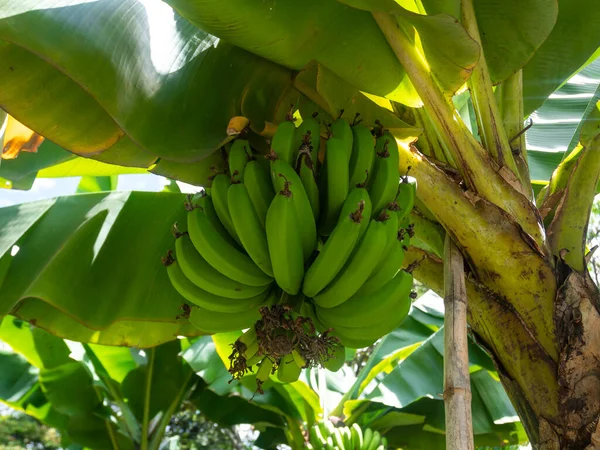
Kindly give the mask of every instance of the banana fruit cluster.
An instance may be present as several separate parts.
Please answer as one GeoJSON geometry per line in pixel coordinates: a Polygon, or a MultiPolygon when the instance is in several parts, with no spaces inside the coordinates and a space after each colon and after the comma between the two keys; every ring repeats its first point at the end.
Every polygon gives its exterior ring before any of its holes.
{"type": "MultiPolygon", "coordinates": [[[[340,118],[330,125],[327,139],[321,139],[321,125],[316,117],[307,117],[297,128],[291,119],[280,124],[272,139],[267,156],[255,154],[247,140],[239,138],[232,142],[228,152],[229,173],[215,175],[211,188],[189,200],[186,231],[176,231],[175,253],[168,260],[167,271],[173,286],[192,305],[188,320],[200,330],[211,333],[249,328],[260,318],[259,309],[263,306],[300,298],[300,313],[310,318],[320,332],[327,330],[348,348],[368,346],[397,327],[407,315],[411,303],[412,275],[400,269],[410,238],[409,215],[414,203],[416,185],[410,178],[400,176],[397,144],[392,134],[379,126],[373,130],[361,124],[351,124],[340,118]]],[[[301,361],[290,352],[289,364],[279,364],[279,371],[301,361]]],[[[268,362],[263,361],[259,367],[261,373],[269,373],[268,362]]]]}
{"type": "Polygon", "coordinates": [[[308,435],[309,441],[305,447],[310,450],[383,450],[387,449],[387,440],[377,431],[367,428],[363,431],[361,427],[355,423],[350,427],[335,427],[330,421],[326,420],[312,426],[309,430],[308,435]]]}

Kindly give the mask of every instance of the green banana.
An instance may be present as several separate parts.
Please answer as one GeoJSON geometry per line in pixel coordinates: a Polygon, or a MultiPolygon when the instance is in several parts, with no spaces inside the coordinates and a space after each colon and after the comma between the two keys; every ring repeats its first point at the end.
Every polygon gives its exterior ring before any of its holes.
{"type": "Polygon", "coordinates": [[[365,189],[355,188],[348,196],[345,201],[337,224],[320,252],[306,273],[302,292],[308,297],[314,297],[326,287],[334,278],[343,266],[350,255],[358,239],[363,220],[368,220],[363,217],[365,205],[369,200],[368,194],[365,189]]]}
{"type": "Polygon", "coordinates": [[[348,450],[352,449],[352,444],[351,435],[350,431],[348,427],[340,427],[342,428],[338,428],[338,429],[342,436],[343,440],[343,449],[348,450]]]}
{"type": "Polygon", "coordinates": [[[352,127],[353,139],[353,146],[349,166],[349,170],[350,188],[366,182],[371,174],[375,155],[375,139],[368,127],[359,124],[352,127]]]}
{"type": "Polygon", "coordinates": [[[326,441],[326,445],[325,446],[326,450],[340,450],[336,448],[334,444],[333,437],[331,436],[329,436],[326,441]]]}
{"type": "Polygon", "coordinates": [[[363,444],[362,449],[367,450],[373,437],[373,430],[369,428],[368,428],[364,431],[363,438],[363,444]]]}
{"type": "Polygon", "coordinates": [[[352,446],[351,448],[355,450],[361,450],[363,446],[363,435],[361,427],[356,423],[353,423],[351,427],[350,427],[352,442],[352,446]]]}
{"type": "Polygon", "coordinates": [[[376,450],[379,446],[381,442],[381,436],[379,432],[374,430],[373,435],[373,436],[369,444],[369,446],[367,450],[376,450]]]}
{"type": "Polygon", "coordinates": [[[192,307],[190,313],[189,322],[194,326],[200,330],[207,333],[217,333],[234,331],[250,327],[261,318],[258,307],[256,306],[242,312],[232,313],[218,312],[199,307],[192,307]]]}
{"type": "Polygon", "coordinates": [[[233,280],[225,276],[210,265],[198,252],[191,241],[189,235],[185,234],[181,234],[176,240],[175,245],[175,251],[178,264],[186,277],[193,283],[200,288],[212,294],[233,299],[247,299],[255,296],[265,291],[269,285],[259,286],[248,286],[233,280]]]}
{"type": "Polygon", "coordinates": [[[304,368],[306,365],[306,360],[300,354],[297,349],[293,349],[291,354],[294,359],[294,360],[296,363],[300,368],[304,368]]]}
{"type": "Polygon", "coordinates": [[[326,326],[356,328],[376,326],[384,322],[388,316],[399,317],[405,309],[407,314],[411,303],[410,295],[413,284],[413,276],[402,269],[394,278],[373,294],[363,295],[356,295],[340,305],[333,308],[326,308],[316,307],[317,316],[326,326]]]}
{"type": "Polygon", "coordinates": [[[345,333],[340,331],[336,329],[328,334],[331,336],[337,337],[342,344],[346,347],[352,349],[360,349],[364,348],[369,347],[376,343],[379,338],[371,339],[363,339],[357,338],[353,336],[346,331],[345,333]]]}
{"type": "Polygon", "coordinates": [[[229,171],[231,175],[231,180],[239,182],[244,182],[244,175],[246,166],[252,153],[248,141],[242,139],[238,139],[233,142],[229,152],[228,162],[229,164],[229,171]]]}
{"type": "Polygon", "coordinates": [[[366,296],[375,292],[388,282],[393,279],[400,269],[403,261],[405,252],[403,242],[403,240],[395,238],[392,243],[388,245],[387,251],[383,255],[378,265],[372,273],[372,274],[356,293],[356,295],[366,296]]]}
{"type": "Polygon", "coordinates": [[[254,326],[252,326],[244,333],[240,336],[237,340],[245,345],[245,350],[243,351],[243,355],[247,361],[254,357],[257,353],[259,348],[258,343],[258,339],[256,331],[254,326]]]}
{"type": "Polygon", "coordinates": [[[373,219],[368,226],[367,231],[359,241],[345,265],[327,287],[314,297],[315,304],[322,308],[332,308],[343,303],[354,295],[360,288],[368,278],[377,265],[387,243],[386,228],[383,222],[378,220],[373,219]]]}
{"type": "Polygon", "coordinates": [[[333,354],[331,358],[324,362],[323,367],[328,370],[332,372],[336,372],[342,368],[345,363],[345,347],[342,345],[337,345],[334,349],[333,354]]]}
{"type": "Polygon", "coordinates": [[[331,233],[336,224],[343,204],[349,192],[349,168],[347,155],[348,151],[346,142],[338,138],[331,138],[327,140],[324,164],[320,174],[320,183],[319,190],[321,194],[321,214],[319,226],[319,230],[321,234],[328,235],[331,233]]]}
{"type": "Polygon", "coordinates": [[[318,154],[320,143],[320,124],[315,115],[305,118],[296,130],[296,144],[297,148],[302,148],[303,145],[307,145],[310,150],[310,155],[312,160],[315,165],[315,170],[318,160],[318,154]]]}
{"type": "Polygon", "coordinates": [[[297,228],[302,246],[303,258],[304,262],[310,257],[317,246],[317,235],[315,219],[312,210],[311,204],[300,178],[291,166],[281,159],[278,159],[271,162],[271,175],[273,186],[276,192],[280,192],[286,189],[290,190],[292,194],[292,203],[295,209],[298,223],[297,228]]]}
{"type": "Polygon", "coordinates": [[[397,196],[395,201],[399,208],[397,212],[399,222],[400,221],[409,216],[414,206],[417,186],[416,179],[406,176],[400,178],[400,182],[398,186],[397,196]]]}
{"type": "Polygon", "coordinates": [[[256,159],[247,163],[244,177],[247,190],[257,215],[263,228],[265,227],[266,215],[270,204],[275,194],[270,178],[269,171],[264,168],[256,159]]]}
{"type": "Polygon", "coordinates": [[[208,205],[213,202],[205,201],[206,207],[195,208],[188,213],[188,232],[192,242],[204,259],[214,268],[229,278],[241,283],[251,286],[263,286],[271,282],[272,278],[267,275],[254,263],[250,257],[236,248],[231,241],[226,240],[216,227],[214,223],[210,218],[210,213],[208,205]]]}
{"type": "Polygon", "coordinates": [[[338,449],[342,450],[345,448],[344,445],[344,440],[340,429],[339,428],[335,428],[332,433],[331,435],[334,439],[334,443],[338,449]]]}
{"type": "Polygon", "coordinates": [[[235,299],[214,295],[200,288],[193,283],[186,277],[176,260],[167,266],[167,271],[169,278],[173,286],[181,296],[191,303],[211,311],[226,313],[235,313],[245,311],[252,307],[260,305],[266,298],[268,294],[266,287],[263,292],[251,298],[243,299],[235,299]]]}
{"type": "Polygon", "coordinates": [[[228,205],[227,197],[227,193],[231,183],[230,178],[223,174],[217,174],[213,180],[211,191],[211,196],[215,211],[220,221],[232,238],[236,240],[236,242],[241,243],[233,223],[228,205]]]}
{"type": "Polygon", "coordinates": [[[297,364],[293,355],[290,353],[282,357],[277,370],[277,376],[280,381],[286,383],[290,383],[294,382],[298,380],[302,371],[302,367],[297,364]]]}
{"type": "Polygon", "coordinates": [[[326,439],[323,435],[322,431],[319,426],[313,425],[310,429],[309,434],[311,443],[315,448],[320,450],[325,448],[326,439]]]}
{"type": "Polygon", "coordinates": [[[228,192],[228,202],[231,212],[231,216],[238,235],[244,248],[254,263],[266,274],[271,277],[273,276],[273,271],[269,254],[269,250],[265,232],[256,213],[252,202],[245,184],[240,183],[231,185],[228,192]]]}
{"type": "Polygon", "coordinates": [[[295,137],[296,133],[296,128],[293,121],[287,120],[279,124],[271,143],[271,150],[277,154],[278,158],[284,161],[291,166],[293,166],[296,160],[298,148],[295,137]]]}
{"type": "Polygon", "coordinates": [[[267,213],[266,222],[266,232],[269,253],[276,282],[288,294],[294,295],[299,292],[304,272],[304,262],[301,238],[298,227],[299,225],[295,205],[293,201],[294,194],[289,188],[288,184],[274,198],[267,213]]]}
{"type": "Polygon", "coordinates": [[[343,148],[345,149],[347,160],[346,162],[349,163],[351,156],[353,144],[353,133],[350,125],[347,120],[343,119],[340,117],[333,122],[330,127],[330,132],[334,139],[339,139],[344,143],[343,148]]]}
{"type": "Polygon", "coordinates": [[[274,363],[269,357],[265,357],[261,362],[257,371],[256,376],[257,380],[263,382],[267,381],[269,379],[274,363]]]}
{"type": "Polygon", "coordinates": [[[388,132],[384,132],[382,136],[376,139],[376,154],[373,169],[372,176],[369,181],[369,191],[373,205],[372,216],[376,216],[390,203],[394,201],[398,190],[399,172],[399,156],[397,144],[393,135],[388,132]]]}
{"type": "Polygon", "coordinates": [[[309,200],[315,222],[318,221],[320,214],[320,202],[319,191],[315,177],[314,168],[314,160],[311,159],[310,153],[305,153],[301,150],[298,161],[297,170],[309,200]]]}
{"type": "Polygon", "coordinates": [[[188,195],[185,205],[186,210],[190,212],[196,209],[201,209],[206,215],[206,217],[215,230],[221,235],[224,240],[237,248],[237,243],[233,240],[231,236],[224,227],[215,210],[213,199],[208,193],[207,195],[208,190],[203,191],[203,192],[192,195],[188,195]]]}

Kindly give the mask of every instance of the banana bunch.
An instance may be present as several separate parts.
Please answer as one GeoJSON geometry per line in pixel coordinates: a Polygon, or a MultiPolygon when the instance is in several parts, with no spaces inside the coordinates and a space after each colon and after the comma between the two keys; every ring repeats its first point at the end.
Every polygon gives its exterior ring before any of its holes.
{"type": "Polygon", "coordinates": [[[312,426],[308,431],[308,435],[309,441],[305,447],[311,450],[383,450],[387,449],[387,440],[377,431],[367,428],[363,431],[361,427],[355,423],[350,427],[335,427],[328,419],[312,426]]]}
{"type": "MultiPolygon", "coordinates": [[[[414,203],[416,184],[407,177],[400,177],[398,148],[394,136],[380,126],[374,129],[339,118],[329,126],[327,139],[322,139],[321,124],[315,116],[304,119],[298,128],[291,119],[280,123],[270,143],[270,151],[266,156],[256,154],[241,132],[228,149],[228,173],[215,174],[209,193],[198,194],[188,200],[187,224],[184,231],[176,230],[175,250],[164,260],[173,287],[192,305],[189,311],[189,321],[203,332],[212,333],[249,328],[260,318],[259,308],[280,303],[291,303],[321,331],[335,337],[346,347],[361,347],[369,345],[398,326],[406,316],[411,302],[412,275],[400,269],[410,238],[409,215],[414,203]]],[[[257,355],[247,354],[245,359],[258,367],[261,378],[275,370],[281,380],[293,380],[304,365],[302,356],[291,351],[273,358],[257,351],[257,355]]]]}

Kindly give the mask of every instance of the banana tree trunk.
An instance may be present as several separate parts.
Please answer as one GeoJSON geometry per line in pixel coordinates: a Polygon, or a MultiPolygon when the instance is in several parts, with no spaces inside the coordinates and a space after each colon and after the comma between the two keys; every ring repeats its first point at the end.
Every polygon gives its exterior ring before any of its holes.
{"type": "MultiPolygon", "coordinates": [[[[533,447],[537,449],[600,449],[600,292],[585,269],[584,248],[571,250],[570,254],[580,252],[582,270],[576,270],[566,262],[567,251],[544,242],[541,248],[510,216],[491,203],[459,187],[451,177],[413,148],[404,152],[403,164],[418,179],[420,200],[426,204],[459,246],[468,265],[466,287],[468,298],[468,319],[472,334],[493,358],[503,383],[525,427],[533,447]]],[[[413,273],[418,279],[444,296],[443,259],[428,249],[410,247],[405,264],[421,261],[413,273]]],[[[444,230],[415,210],[420,226],[416,228],[416,241],[433,242],[443,237],[444,230]]],[[[569,186],[562,193],[561,208],[557,209],[552,224],[567,214],[578,215],[580,223],[584,216],[583,237],[593,193],[583,208],[569,209],[569,186]]],[[[582,168],[588,160],[580,160],[568,176],[571,183],[577,178],[577,167],[582,168]]],[[[577,195],[586,196],[580,188],[577,195]]]]}
{"type": "MultiPolygon", "coordinates": [[[[534,448],[546,450],[571,449],[600,450],[600,293],[588,274],[585,242],[588,222],[600,172],[600,103],[581,127],[579,144],[555,171],[545,192],[534,200],[527,167],[526,149],[519,128],[522,124],[522,78],[519,72],[503,83],[498,100],[494,94],[483,53],[467,84],[474,103],[481,144],[468,130],[427,65],[414,40],[411,26],[399,18],[383,12],[372,13],[424,104],[414,121],[423,125],[423,134],[415,144],[401,151],[401,173],[409,173],[417,179],[418,189],[416,243],[421,249],[411,249],[407,264],[420,260],[415,276],[443,296],[443,256],[436,245],[448,234],[460,249],[465,261],[468,304],[468,322],[474,337],[491,355],[506,389],[525,427],[534,448]],[[444,150],[444,159],[440,160],[434,151],[436,141],[444,150]]],[[[461,2],[461,20],[472,38],[482,44],[471,0],[461,2]]]]}

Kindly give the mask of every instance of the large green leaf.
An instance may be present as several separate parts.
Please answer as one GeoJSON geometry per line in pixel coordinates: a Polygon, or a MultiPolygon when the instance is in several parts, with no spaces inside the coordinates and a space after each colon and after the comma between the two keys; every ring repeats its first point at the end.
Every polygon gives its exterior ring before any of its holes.
{"type": "Polygon", "coordinates": [[[559,12],[556,24],[548,38],[525,67],[523,71],[524,111],[527,116],[539,107],[546,99],[552,93],[583,65],[600,46],[600,28],[596,26],[600,19],[600,10],[596,0],[559,0],[559,12]]]}
{"type": "Polygon", "coordinates": [[[239,0],[225,2],[212,0],[167,0],[179,13],[201,28],[231,43],[291,69],[300,70],[313,59],[359,89],[377,95],[386,96],[392,100],[414,102],[415,95],[412,86],[407,85],[404,72],[372,16],[367,12],[357,10],[332,0],[307,0],[300,2],[284,2],[273,0],[254,2],[239,0]]]}
{"type": "Polygon", "coordinates": [[[5,281],[0,288],[0,312],[13,314],[63,337],[91,342],[118,345],[152,346],[173,339],[175,335],[195,335],[200,334],[183,318],[178,318],[184,299],[172,288],[160,259],[174,244],[169,229],[174,222],[186,220],[182,194],[162,193],[124,192],[87,194],[9,207],[0,210],[0,229],[9,231],[0,235],[0,254],[5,254],[16,243],[20,249],[12,259],[5,281]]]}
{"type": "Polygon", "coordinates": [[[189,385],[193,372],[188,365],[183,363],[179,353],[181,349],[180,341],[176,340],[147,350],[144,363],[128,373],[122,382],[121,390],[125,399],[139,421],[150,421],[159,413],[169,410],[173,402],[180,403],[183,393],[189,389],[189,385]]]}
{"type": "Polygon", "coordinates": [[[257,124],[265,120],[275,121],[280,99],[285,96],[291,82],[290,71],[217,39],[187,22],[159,0],[105,0],[92,2],[72,0],[8,0],[0,8],[0,58],[4,75],[0,81],[0,106],[26,125],[70,151],[84,155],[106,154],[105,161],[148,168],[158,157],[174,161],[197,161],[207,156],[224,140],[228,119],[243,112],[257,124]]]}

